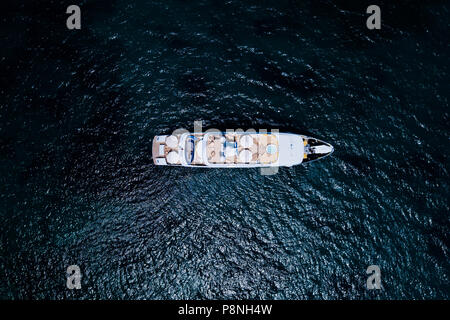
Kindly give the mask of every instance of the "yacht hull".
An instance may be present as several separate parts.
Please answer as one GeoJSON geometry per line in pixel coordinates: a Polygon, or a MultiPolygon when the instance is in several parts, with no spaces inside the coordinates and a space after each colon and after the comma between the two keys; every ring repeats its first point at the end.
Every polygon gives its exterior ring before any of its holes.
{"type": "Polygon", "coordinates": [[[154,136],[152,150],[154,165],[213,168],[252,168],[275,167],[289,167],[300,164],[315,161],[331,154],[334,150],[333,146],[320,140],[302,135],[289,133],[225,132],[185,133],[179,134],[154,136]]]}

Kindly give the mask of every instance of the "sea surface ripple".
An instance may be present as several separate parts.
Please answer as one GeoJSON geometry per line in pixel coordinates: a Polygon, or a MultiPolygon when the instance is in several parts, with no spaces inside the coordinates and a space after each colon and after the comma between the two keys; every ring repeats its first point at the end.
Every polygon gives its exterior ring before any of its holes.
{"type": "Polygon", "coordinates": [[[0,223],[1,227],[0,298],[9,299],[449,299],[449,148],[449,6],[441,1],[382,1],[382,30],[370,31],[365,27],[367,1],[198,1],[162,0],[156,1],[82,0],[82,30],[69,32],[65,26],[66,1],[22,1],[13,5],[0,4],[6,23],[2,28],[0,64],[0,223]],[[176,128],[193,129],[193,120],[203,120],[204,128],[274,129],[311,135],[333,144],[336,150],[332,157],[307,165],[280,169],[277,175],[264,176],[256,169],[225,170],[154,167],[150,154],[153,135],[169,133],[176,128]],[[82,290],[70,290],[65,287],[67,266],[74,264],[81,266],[82,290]],[[366,290],[366,269],[370,265],[380,265],[383,290],[366,290]]]}

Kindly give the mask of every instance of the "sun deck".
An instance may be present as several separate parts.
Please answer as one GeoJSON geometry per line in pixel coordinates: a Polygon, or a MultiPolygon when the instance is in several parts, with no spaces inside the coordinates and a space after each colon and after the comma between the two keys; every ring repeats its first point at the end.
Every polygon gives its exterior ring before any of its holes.
{"type": "MultiPolygon", "coordinates": [[[[156,136],[153,141],[152,148],[152,154],[155,164],[160,164],[162,165],[167,164],[167,157],[170,155],[168,154],[173,152],[179,155],[181,150],[178,142],[180,137],[179,135],[171,136],[176,138],[176,142],[174,139],[169,140],[167,135],[162,136],[156,136]]],[[[181,160],[179,157],[178,160],[171,164],[177,165],[181,165],[181,160]]]]}
{"type": "Polygon", "coordinates": [[[228,133],[224,134],[208,134],[207,139],[207,160],[209,164],[269,164],[274,163],[278,160],[278,139],[276,135],[272,134],[258,134],[236,133],[228,133]]]}

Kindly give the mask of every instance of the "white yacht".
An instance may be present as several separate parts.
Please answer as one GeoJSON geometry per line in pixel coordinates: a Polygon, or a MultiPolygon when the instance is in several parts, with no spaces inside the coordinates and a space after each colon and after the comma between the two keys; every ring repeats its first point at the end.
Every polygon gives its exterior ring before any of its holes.
{"type": "Polygon", "coordinates": [[[152,153],[154,164],[159,165],[165,165],[191,167],[224,168],[274,167],[291,166],[313,161],[330,155],[334,150],[333,146],[320,140],[302,135],[286,133],[211,132],[186,133],[155,136],[152,147],[152,153]]]}

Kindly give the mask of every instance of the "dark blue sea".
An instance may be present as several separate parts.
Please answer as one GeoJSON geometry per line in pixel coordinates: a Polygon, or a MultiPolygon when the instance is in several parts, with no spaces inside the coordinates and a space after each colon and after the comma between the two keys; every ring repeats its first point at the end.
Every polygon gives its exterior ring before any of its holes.
{"type": "Polygon", "coordinates": [[[450,145],[449,104],[450,4],[446,1],[376,1],[381,9],[381,30],[366,29],[366,8],[372,1],[281,0],[227,1],[136,0],[28,1],[1,2],[0,57],[0,299],[450,299],[449,230],[449,163],[450,145]],[[211,169],[154,167],[150,148],[154,135],[167,134],[178,128],[193,130],[193,120],[203,120],[203,129],[274,129],[313,136],[333,144],[335,151],[332,156],[317,162],[279,170],[275,175],[261,175],[258,169],[211,169]],[[81,30],[66,29],[66,8],[72,3],[81,7],[81,30]],[[381,290],[366,289],[367,267],[376,264],[381,270],[381,290]],[[79,291],[66,288],[67,266],[79,265],[82,277],[79,291]]]}

